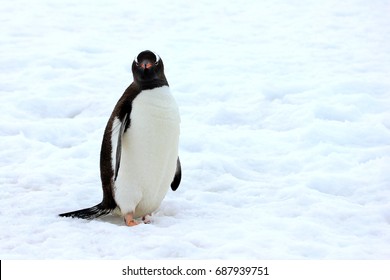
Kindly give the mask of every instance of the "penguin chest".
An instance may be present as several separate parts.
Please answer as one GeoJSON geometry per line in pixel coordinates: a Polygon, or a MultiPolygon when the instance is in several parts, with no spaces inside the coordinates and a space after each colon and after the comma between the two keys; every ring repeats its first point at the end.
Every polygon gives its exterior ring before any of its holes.
{"type": "Polygon", "coordinates": [[[178,150],[180,127],[180,119],[178,107],[167,86],[155,89],[142,91],[133,101],[130,117],[130,127],[127,129],[122,137],[122,149],[120,166],[115,184],[115,199],[123,215],[127,212],[134,212],[137,217],[149,214],[157,209],[169,188],[175,173],[178,154],[178,150]]]}

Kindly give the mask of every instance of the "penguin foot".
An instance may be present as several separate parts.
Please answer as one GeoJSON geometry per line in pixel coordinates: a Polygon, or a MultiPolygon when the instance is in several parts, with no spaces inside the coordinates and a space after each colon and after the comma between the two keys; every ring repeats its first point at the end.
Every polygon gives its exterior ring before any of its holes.
{"type": "Polygon", "coordinates": [[[134,226],[138,225],[138,223],[134,218],[132,213],[129,213],[125,215],[124,218],[125,224],[128,226],[134,226]]]}
{"type": "Polygon", "coordinates": [[[146,224],[150,224],[151,222],[150,218],[152,217],[150,216],[152,215],[148,214],[142,217],[142,221],[146,224]]]}

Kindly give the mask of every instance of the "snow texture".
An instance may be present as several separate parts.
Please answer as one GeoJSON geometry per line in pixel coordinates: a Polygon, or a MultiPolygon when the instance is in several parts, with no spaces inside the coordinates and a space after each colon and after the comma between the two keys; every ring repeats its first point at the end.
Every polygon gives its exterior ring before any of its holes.
{"type": "Polygon", "coordinates": [[[86,1],[15,0],[1,1],[0,12],[0,259],[390,259],[390,3],[384,0],[311,1],[307,0],[171,1],[86,1]],[[163,59],[168,80],[181,112],[180,154],[183,171],[182,184],[176,192],[169,192],[158,211],[152,216],[152,223],[128,228],[117,215],[90,221],[58,217],[57,214],[94,205],[101,201],[102,195],[99,174],[99,151],[104,128],[115,103],[132,80],[131,64],[135,56],[144,49],[155,51],[163,59]]]}

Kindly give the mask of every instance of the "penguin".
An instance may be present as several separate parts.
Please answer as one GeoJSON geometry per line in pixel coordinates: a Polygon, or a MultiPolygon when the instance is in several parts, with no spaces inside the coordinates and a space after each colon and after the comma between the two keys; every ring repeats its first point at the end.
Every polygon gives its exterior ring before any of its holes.
{"type": "Polygon", "coordinates": [[[168,82],[164,73],[164,65],[162,59],[152,51],[146,50],[138,54],[132,63],[133,81],[123,94],[115,106],[106,126],[103,137],[100,155],[100,174],[103,192],[103,201],[92,207],[62,214],[58,216],[88,219],[93,219],[113,212],[123,216],[126,226],[134,226],[139,223],[136,219],[142,218],[145,223],[149,223],[148,217],[157,210],[169,189],[176,191],[180,184],[182,175],[180,159],[178,154],[180,127],[180,116],[178,106],[169,88],[168,82]]]}

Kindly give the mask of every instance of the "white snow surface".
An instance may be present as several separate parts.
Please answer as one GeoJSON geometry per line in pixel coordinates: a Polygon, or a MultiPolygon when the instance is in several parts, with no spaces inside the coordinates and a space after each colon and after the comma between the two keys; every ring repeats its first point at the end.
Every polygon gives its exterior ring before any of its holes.
{"type": "Polygon", "coordinates": [[[382,0],[311,1],[307,0],[158,1],[1,0],[0,12],[0,259],[390,259],[390,3],[382,0]],[[57,217],[59,213],[93,206],[101,201],[102,195],[99,173],[99,153],[104,128],[114,105],[132,80],[131,64],[135,56],[144,49],[155,51],[164,61],[166,75],[181,112],[180,154],[184,178],[177,192],[170,191],[152,218],[152,223],[127,228],[120,217],[112,216],[90,221],[57,217]]]}

